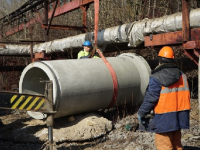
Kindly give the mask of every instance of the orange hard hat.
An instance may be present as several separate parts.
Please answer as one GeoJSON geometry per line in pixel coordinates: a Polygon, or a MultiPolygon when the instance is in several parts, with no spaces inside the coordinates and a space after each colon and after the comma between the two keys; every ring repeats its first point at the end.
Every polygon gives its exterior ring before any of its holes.
{"type": "Polygon", "coordinates": [[[158,56],[167,58],[172,59],[174,58],[174,53],[172,48],[168,46],[164,46],[160,51],[158,55],[158,56]]]}

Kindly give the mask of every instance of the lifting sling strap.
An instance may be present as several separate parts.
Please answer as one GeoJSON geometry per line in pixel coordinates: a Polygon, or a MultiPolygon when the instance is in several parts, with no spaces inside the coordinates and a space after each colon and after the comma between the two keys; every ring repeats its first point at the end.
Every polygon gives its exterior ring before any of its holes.
{"type": "Polygon", "coordinates": [[[95,51],[96,50],[99,55],[102,59],[108,68],[110,72],[112,78],[113,84],[113,92],[112,99],[110,103],[107,108],[111,108],[114,104],[116,102],[118,90],[118,82],[116,74],[113,68],[104,56],[102,52],[97,48],[97,42],[98,26],[98,20],[99,16],[98,18],[99,10],[99,0],[94,0],[95,14],[94,33],[94,37],[95,45],[93,51],[93,56],[95,51]]]}

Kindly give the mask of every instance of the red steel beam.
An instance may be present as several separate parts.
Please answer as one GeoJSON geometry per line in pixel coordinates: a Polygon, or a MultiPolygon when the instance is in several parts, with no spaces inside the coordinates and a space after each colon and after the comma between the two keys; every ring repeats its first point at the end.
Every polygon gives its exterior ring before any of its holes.
{"type": "Polygon", "coordinates": [[[20,31],[24,29],[26,24],[26,28],[30,27],[32,24],[36,24],[38,22],[42,23],[42,19],[40,15],[38,14],[40,13],[36,13],[37,18],[34,18],[29,21],[25,24],[23,23],[18,26],[17,26],[12,29],[8,31],[7,30],[6,36],[8,36],[20,31]]]}
{"type": "MultiPolygon", "coordinates": [[[[7,36],[11,35],[24,29],[25,28],[25,24],[20,24],[19,26],[15,27],[7,32],[6,35],[7,36]]],[[[26,23],[26,27],[30,27],[32,24],[36,24],[38,22],[36,18],[33,19],[26,23]]]]}
{"type": "Polygon", "coordinates": [[[2,44],[0,44],[0,48],[6,48],[6,45],[2,44]]]}
{"type": "Polygon", "coordinates": [[[194,50],[184,50],[185,55],[186,55],[198,65],[198,57],[196,57],[193,51],[194,50]]]}
{"type": "MultiPolygon", "coordinates": [[[[80,7],[80,6],[88,4],[94,1],[95,0],[72,0],[74,1],[64,4],[64,5],[57,8],[56,9],[54,16],[55,17],[63,14],[69,12],[67,11],[71,11],[80,7]]],[[[24,23],[23,23],[18,26],[7,32],[6,35],[7,36],[11,35],[24,29],[25,28],[24,23]]],[[[37,19],[35,18],[31,20],[26,23],[26,27],[30,27],[33,24],[37,24],[35,23],[40,22],[42,24],[41,16],[37,19]]],[[[51,15],[53,12],[53,10],[48,12],[48,19],[50,19],[51,15]]],[[[84,21],[84,24],[86,24],[86,21],[84,21]]],[[[1,36],[0,34],[0,38],[1,40],[1,36]]],[[[37,16],[39,15],[38,13],[37,16]]]]}
{"type": "MultiPolygon", "coordinates": [[[[182,31],[176,31],[178,32],[173,32],[160,34],[152,35],[152,39],[150,36],[145,36],[145,47],[152,46],[160,46],[167,45],[182,44],[183,38],[182,31]]],[[[200,40],[200,28],[195,28],[197,29],[191,29],[191,41],[196,41],[200,40]]]]}
{"type": "Polygon", "coordinates": [[[54,17],[54,14],[56,10],[58,3],[59,0],[56,0],[56,2],[52,13],[50,19],[49,24],[48,21],[44,24],[48,24],[48,26],[47,30],[46,35],[49,36],[49,30],[54,17]]]}
{"type": "Polygon", "coordinates": [[[189,15],[189,5],[188,0],[182,0],[182,26],[183,38],[183,42],[189,41],[190,39],[190,32],[189,28],[190,30],[189,15]]]}
{"type": "MultiPolygon", "coordinates": [[[[48,10],[49,12],[48,5],[48,1],[46,0],[44,2],[44,11],[43,9],[44,18],[43,22],[44,24],[48,24],[48,10]]],[[[48,31],[47,27],[43,32],[44,32],[44,38],[46,42],[49,41],[49,35],[47,33],[47,29],[48,31]]],[[[41,24],[42,24],[42,23],[41,22],[41,24]]]]}
{"type": "MultiPolygon", "coordinates": [[[[80,6],[88,4],[94,1],[95,0],[74,0],[71,2],[69,2],[65,4],[64,5],[57,8],[55,12],[54,17],[61,15],[67,12],[71,11],[80,7],[80,6]]],[[[53,10],[51,11],[49,11],[48,16],[51,16],[53,12],[53,10]]]]}
{"type": "Polygon", "coordinates": [[[15,71],[23,71],[26,66],[4,66],[0,65],[0,72],[4,72],[15,71]]]}
{"type": "Polygon", "coordinates": [[[37,61],[46,60],[50,60],[51,59],[51,55],[49,55],[44,52],[38,52],[40,53],[35,53],[34,55],[34,59],[33,57],[32,62],[37,61]]]}
{"type": "Polygon", "coordinates": [[[43,52],[38,52],[40,53],[35,53],[35,58],[37,59],[42,58],[43,59],[45,55],[45,53],[43,52]]]}
{"type": "Polygon", "coordinates": [[[200,50],[198,50],[194,49],[194,53],[198,58],[200,54],[200,50]]]}
{"type": "Polygon", "coordinates": [[[42,40],[14,40],[16,41],[12,40],[13,41],[9,40],[11,41],[0,41],[0,43],[11,44],[17,44],[15,43],[23,44],[35,42],[38,43],[42,43],[46,41],[42,40]]]}
{"type": "Polygon", "coordinates": [[[183,48],[186,49],[200,49],[200,40],[196,41],[189,41],[185,43],[183,43],[183,48]]]}
{"type": "MultiPolygon", "coordinates": [[[[72,26],[58,25],[51,25],[50,27],[51,29],[55,29],[68,30],[86,30],[86,28],[84,27],[72,26]]],[[[41,27],[44,28],[48,28],[48,25],[46,24],[42,24],[41,27]]]]}
{"type": "Polygon", "coordinates": [[[99,0],[95,0],[94,2],[95,12],[95,20],[94,33],[95,46],[97,47],[97,42],[98,32],[98,28],[99,14],[99,0]]]}
{"type": "MultiPolygon", "coordinates": [[[[80,6],[80,7],[82,11],[82,22],[84,28],[85,26],[86,28],[87,18],[87,10],[88,6],[80,6]]],[[[87,29],[85,28],[84,31],[85,32],[87,32],[87,29]]]]}

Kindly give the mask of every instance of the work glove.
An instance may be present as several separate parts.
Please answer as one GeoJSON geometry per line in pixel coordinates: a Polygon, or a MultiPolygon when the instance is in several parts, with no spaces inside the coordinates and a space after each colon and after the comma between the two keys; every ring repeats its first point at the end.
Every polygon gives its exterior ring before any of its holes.
{"type": "Polygon", "coordinates": [[[145,118],[140,116],[138,113],[138,119],[139,123],[144,125],[145,124],[146,124],[145,118]]]}

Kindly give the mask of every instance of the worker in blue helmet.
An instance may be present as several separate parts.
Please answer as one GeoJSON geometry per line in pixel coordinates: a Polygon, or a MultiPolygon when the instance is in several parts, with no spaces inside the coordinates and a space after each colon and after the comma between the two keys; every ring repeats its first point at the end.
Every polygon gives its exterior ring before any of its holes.
{"type": "MultiPolygon", "coordinates": [[[[85,41],[83,44],[83,50],[81,50],[78,54],[77,60],[78,59],[80,59],[89,58],[90,54],[93,48],[92,45],[93,44],[89,41],[85,41]]],[[[98,56],[94,55],[93,58],[100,58],[98,56]]]]}

